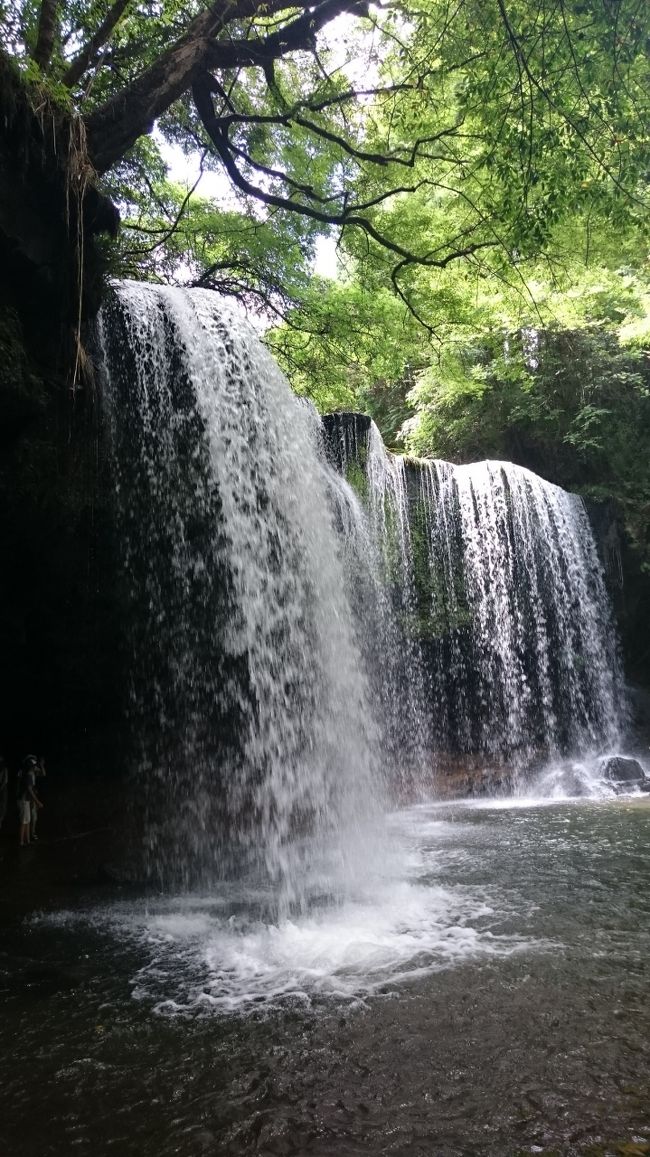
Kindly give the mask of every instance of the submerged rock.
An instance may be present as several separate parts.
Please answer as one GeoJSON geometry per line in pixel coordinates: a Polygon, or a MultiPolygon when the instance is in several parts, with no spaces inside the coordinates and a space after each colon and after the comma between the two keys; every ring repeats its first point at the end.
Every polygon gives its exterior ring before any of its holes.
{"type": "Polygon", "coordinates": [[[601,775],[615,787],[621,790],[628,787],[638,787],[644,790],[650,790],[650,781],[646,776],[643,768],[637,759],[629,757],[615,756],[604,759],[601,764],[601,775]]]}
{"type": "Polygon", "coordinates": [[[563,769],[557,777],[557,786],[563,793],[570,797],[581,798],[589,797],[591,793],[592,788],[584,773],[581,769],[572,766],[563,769]]]}

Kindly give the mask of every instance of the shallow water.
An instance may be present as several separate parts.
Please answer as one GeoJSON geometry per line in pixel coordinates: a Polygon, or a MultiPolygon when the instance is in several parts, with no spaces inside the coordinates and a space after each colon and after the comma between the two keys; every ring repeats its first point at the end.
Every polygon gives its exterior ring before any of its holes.
{"type": "Polygon", "coordinates": [[[382,877],[341,906],[322,898],[309,914],[265,924],[266,896],[221,888],[211,896],[123,900],[32,915],[5,935],[0,962],[3,994],[0,1153],[182,1154],[478,1154],[643,1152],[650,1143],[650,808],[636,801],[422,805],[388,818],[392,836],[382,877]]]}

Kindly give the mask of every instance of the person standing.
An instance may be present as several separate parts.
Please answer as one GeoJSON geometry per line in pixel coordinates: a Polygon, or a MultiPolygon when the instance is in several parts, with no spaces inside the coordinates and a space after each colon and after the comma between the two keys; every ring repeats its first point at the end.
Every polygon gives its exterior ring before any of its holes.
{"type": "Polygon", "coordinates": [[[5,819],[7,809],[9,770],[6,762],[4,756],[0,755],[0,829],[5,819]]]}
{"type": "Polygon", "coordinates": [[[19,840],[20,846],[30,845],[31,815],[33,805],[39,810],[42,806],[35,789],[36,779],[35,770],[37,763],[35,756],[28,756],[24,762],[22,773],[19,780],[18,793],[19,833],[19,840]]]}
{"type": "Polygon", "coordinates": [[[42,787],[41,781],[47,775],[44,756],[39,756],[33,769],[34,771],[36,782],[39,788],[39,801],[38,806],[33,800],[31,803],[31,813],[30,834],[32,843],[37,841],[36,830],[37,820],[39,809],[44,805],[40,799],[40,791],[42,787]]]}

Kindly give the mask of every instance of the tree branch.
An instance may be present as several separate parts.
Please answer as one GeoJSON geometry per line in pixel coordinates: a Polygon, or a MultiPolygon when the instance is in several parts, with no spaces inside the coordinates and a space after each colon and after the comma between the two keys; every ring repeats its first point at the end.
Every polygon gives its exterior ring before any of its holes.
{"type": "MultiPolygon", "coordinates": [[[[233,184],[243,192],[267,205],[293,212],[327,224],[357,227],[374,240],[383,248],[404,259],[404,264],[417,264],[431,267],[444,268],[454,259],[467,256],[482,248],[494,246],[495,241],[483,241],[472,243],[460,250],[452,252],[439,259],[432,256],[437,250],[421,256],[411,252],[381,233],[368,218],[359,216],[363,206],[358,205],[346,206],[340,213],[326,212],[321,208],[265,191],[251,183],[237,167],[223,124],[215,115],[212,101],[210,77],[193,85],[194,101],[201,120],[233,184]]],[[[382,194],[382,199],[391,194],[382,194]]]]}
{"type": "MultiPolygon", "coordinates": [[[[256,16],[263,9],[264,16],[287,10],[286,0],[221,0],[194,18],[185,34],[138,77],[88,117],[86,123],[89,154],[97,171],[103,173],[130,148],[140,136],[151,131],[154,123],[205,71],[206,67],[225,68],[260,65],[294,50],[309,47],[316,32],[343,11],[361,14],[367,11],[366,0],[323,0],[280,30],[264,38],[252,37],[233,38],[219,42],[214,39],[233,20],[256,16]]],[[[292,9],[307,7],[308,0],[293,0],[292,9]]]]}
{"type": "MultiPolygon", "coordinates": [[[[417,160],[421,158],[440,161],[452,159],[450,157],[422,152],[422,147],[457,135],[464,122],[463,116],[452,125],[430,136],[419,138],[407,149],[393,150],[380,153],[358,149],[343,137],[300,115],[295,107],[283,113],[273,114],[241,114],[234,111],[218,119],[225,130],[234,125],[280,125],[289,128],[293,122],[325,140],[336,145],[354,159],[382,166],[386,166],[392,163],[410,168],[414,167],[417,160]]],[[[216,78],[208,76],[205,87],[223,97],[223,90],[216,78]]],[[[341,100],[334,98],[316,105],[315,110],[349,99],[350,93],[342,94],[341,100]]],[[[309,102],[300,102],[299,109],[305,108],[314,111],[309,102]]],[[[386,90],[379,89],[374,91],[378,93],[386,90]]]]}
{"type": "Polygon", "coordinates": [[[73,87],[96,61],[100,51],[107,42],[131,0],[115,0],[104,19],[95,33],[70,63],[62,79],[62,83],[69,88],[73,87]]]}
{"type": "MultiPolygon", "coordinates": [[[[463,123],[463,118],[455,124],[428,137],[420,138],[414,142],[407,157],[402,157],[397,150],[379,154],[357,149],[343,138],[336,134],[301,116],[290,117],[298,124],[316,135],[337,145],[353,158],[383,166],[392,163],[412,168],[419,156],[428,156],[420,153],[421,146],[434,143],[448,136],[454,136],[463,123]]],[[[443,159],[429,156],[428,159],[443,159]]]]}
{"type": "MultiPolygon", "coordinates": [[[[237,146],[226,137],[227,145],[231,154],[238,157],[257,171],[282,182],[297,193],[301,193],[310,200],[321,205],[327,205],[341,200],[346,194],[339,192],[324,196],[317,193],[312,186],[296,181],[283,171],[272,168],[254,160],[245,150],[237,146]]],[[[413,193],[432,182],[424,178],[413,185],[394,187],[377,195],[368,201],[360,203],[355,206],[355,212],[362,212],[374,207],[396,195],[406,193],[413,193]]],[[[223,118],[221,124],[230,118],[223,118]]]]}
{"type": "Polygon", "coordinates": [[[125,252],[128,256],[149,254],[161,246],[174,234],[178,227],[182,217],[203,175],[203,166],[205,158],[208,149],[204,149],[200,158],[199,169],[199,173],[192,187],[188,189],[179,209],[172,223],[163,230],[139,230],[145,232],[163,233],[154,244],[148,247],[126,249],[125,252]]]}
{"type": "Polygon", "coordinates": [[[312,186],[295,180],[286,173],[256,161],[244,150],[228,141],[228,147],[231,153],[239,158],[258,172],[282,182],[298,193],[302,193],[307,198],[317,203],[325,205],[337,200],[337,194],[326,197],[319,195],[312,186]]]}
{"type": "Polygon", "coordinates": [[[626,187],[622,181],[598,153],[576,119],[558,105],[547,88],[532,71],[528,59],[524,53],[520,39],[515,31],[507,13],[504,0],[497,0],[497,4],[520,76],[522,71],[526,76],[531,87],[537,91],[552,109],[574,133],[586,151],[619,191],[630,201],[646,208],[646,202],[626,187]]]}
{"type": "Polygon", "coordinates": [[[318,32],[337,16],[343,14],[368,17],[368,0],[322,0],[319,4],[308,10],[285,27],[266,37],[210,42],[203,60],[206,69],[219,69],[240,66],[256,66],[260,67],[293,51],[312,49],[318,32]]]}

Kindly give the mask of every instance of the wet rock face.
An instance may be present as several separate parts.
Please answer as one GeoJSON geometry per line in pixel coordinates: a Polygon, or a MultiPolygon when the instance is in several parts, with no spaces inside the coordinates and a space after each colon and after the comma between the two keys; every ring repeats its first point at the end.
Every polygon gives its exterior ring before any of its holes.
{"type": "Polygon", "coordinates": [[[635,759],[628,757],[616,756],[604,759],[601,765],[601,771],[602,777],[610,782],[615,787],[622,789],[634,786],[643,787],[647,783],[649,789],[650,784],[640,763],[635,759]]]}
{"type": "Polygon", "coordinates": [[[2,747],[14,765],[24,751],[43,747],[56,767],[119,766],[113,740],[123,707],[111,687],[121,680],[120,611],[115,591],[112,503],[113,482],[105,462],[95,388],[77,332],[80,316],[85,323],[95,315],[102,294],[104,259],[92,242],[92,233],[116,228],[116,216],[97,189],[81,197],[82,145],[79,124],[44,96],[36,112],[35,91],[0,52],[0,539],[3,563],[0,575],[0,700],[3,706],[2,747]],[[83,224],[84,242],[80,252],[77,240],[83,224]]]}
{"type": "Polygon", "coordinates": [[[322,416],[322,425],[327,456],[334,468],[345,475],[351,461],[363,469],[366,463],[368,440],[371,423],[371,419],[368,415],[351,412],[336,412],[322,416]]]}
{"type": "Polygon", "coordinates": [[[618,503],[612,500],[598,501],[585,498],[585,507],[593,529],[604,570],[606,583],[618,625],[628,678],[639,686],[634,690],[642,696],[650,685],[650,651],[649,624],[647,610],[650,579],[642,564],[643,555],[626,530],[626,516],[618,503]]]}
{"type": "MultiPolygon", "coordinates": [[[[441,799],[478,798],[508,795],[512,793],[514,782],[513,771],[507,765],[494,762],[486,763],[482,758],[466,754],[461,755],[444,752],[436,752],[431,786],[436,797],[441,799]]],[[[417,793],[413,792],[410,798],[410,803],[417,799],[417,793]]]]}

